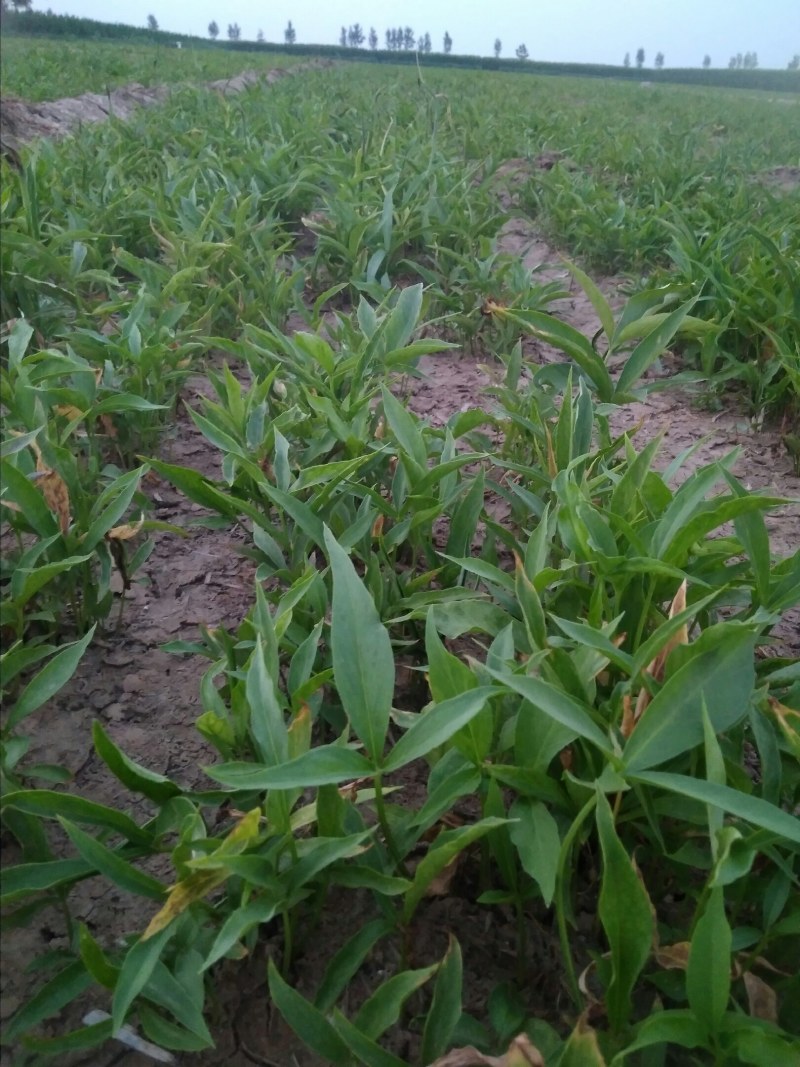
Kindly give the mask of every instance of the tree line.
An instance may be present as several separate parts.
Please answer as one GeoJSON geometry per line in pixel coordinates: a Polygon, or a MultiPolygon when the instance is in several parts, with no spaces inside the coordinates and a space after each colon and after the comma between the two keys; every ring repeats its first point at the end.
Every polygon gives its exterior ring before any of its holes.
{"type": "MultiPolygon", "coordinates": [[[[18,0],[19,11],[8,11],[14,0],[1,0],[4,33],[65,39],[119,40],[196,48],[220,48],[241,51],[264,51],[330,58],[357,59],[381,63],[415,63],[419,54],[438,66],[503,71],[523,68],[530,73],[611,78],[640,78],[645,61],[644,48],[636,52],[637,66],[633,68],[629,53],[622,65],[542,62],[531,58],[524,43],[516,47],[511,58],[503,58],[503,43],[496,37],[491,56],[472,56],[453,53],[450,33],[445,34],[441,51],[428,58],[426,52],[419,52],[420,37],[414,33],[415,48],[368,47],[336,44],[326,45],[302,43],[292,22],[285,27],[283,43],[268,42],[260,32],[257,41],[243,39],[241,30],[236,23],[230,24],[234,35],[219,41],[219,25],[215,37],[201,37],[161,30],[154,14],[146,27],[104,22],[80,17],[23,10],[29,0],[18,0]]],[[[743,62],[711,70],[711,58],[707,55],[699,68],[662,68],[662,64],[647,74],[652,80],[688,84],[764,89],[791,93],[800,92],[800,57],[799,53],[788,62],[788,70],[764,70],[751,62],[746,68],[743,62]]],[[[420,39],[427,50],[427,34],[422,34],[420,39]]],[[[369,32],[365,42],[371,44],[369,32]]]]}

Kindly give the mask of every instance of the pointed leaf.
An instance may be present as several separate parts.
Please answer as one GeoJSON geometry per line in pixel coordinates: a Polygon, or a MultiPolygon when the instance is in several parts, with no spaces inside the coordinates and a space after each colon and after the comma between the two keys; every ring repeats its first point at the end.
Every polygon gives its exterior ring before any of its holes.
{"type": "Polygon", "coordinates": [[[368,755],[376,764],[381,760],[394,692],[394,657],[388,633],[381,621],[371,596],[359,578],[349,557],[326,528],[325,539],[333,576],[331,639],[335,682],[343,706],[356,734],[365,746],[368,755]]]}

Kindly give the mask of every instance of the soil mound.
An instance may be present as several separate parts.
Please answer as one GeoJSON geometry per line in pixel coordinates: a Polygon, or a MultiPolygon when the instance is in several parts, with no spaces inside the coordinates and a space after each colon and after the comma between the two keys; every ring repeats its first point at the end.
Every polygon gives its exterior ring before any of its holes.
{"type": "MultiPolygon", "coordinates": [[[[79,96],[47,102],[31,103],[10,95],[0,100],[0,150],[14,162],[19,163],[19,150],[22,145],[42,137],[57,139],[66,136],[79,126],[88,123],[102,122],[111,117],[127,121],[136,109],[163,102],[177,86],[161,86],[147,87],[136,83],[113,90],[106,94],[86,93],[79,96]]],[[[310,69],[331,66],[332,60],[317,59],[291,68],[277,68],[263,71],[247,70],[230,78],[206,83],[205,88],[224,93],[236,93],[260,82],[271,84],[278,80],[310,69]]]]}

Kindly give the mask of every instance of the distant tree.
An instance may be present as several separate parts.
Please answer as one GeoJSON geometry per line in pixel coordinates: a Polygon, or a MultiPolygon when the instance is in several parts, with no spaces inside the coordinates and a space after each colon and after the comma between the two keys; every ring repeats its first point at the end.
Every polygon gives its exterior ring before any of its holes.
{"type": "Polygon", "coordinates": [[[738,53],[735,58],[735,65],[737,69],[742,69],[744,65],[744,61],[742,53],[738,53]]]}
{"type": "Polygon", "coordinates": [[[640,47],[637,51],[636,56],[636,62],[637,68],[641,69],[643,67],[645,60],[645,53],[644,49],[640,47]]]}
{"type": "Polygon", "coordinates": [[[452,49],[453,41],[449,33],[450,32],[445,31],[443,42],[443,48],[444,54],[450,54],[452,49]]]}
{"type": "Polygon", "coordinates": [[[523,62],[529,60],[529,54],[526,45],[523,43],[517,47],[516,51],[516,55],[517,59],[523,62]]]}
{"type": "Polygon", "coordinates": [[[376,31],[374,27],[371,26],[368,39],[369,46],[372,51],[377,50],[379,42],[378,36],[376,31]]]}
{"type": "Polygon", "coordinates": [[[340,31],[339,40],[339,45],[342,47],[346,47],[348,43],[348,36],[346,27],[342,26],[340,31]]]}
{"type": "Polygon", "coordinates": [[[356,23],[349,28],[347,36],[348,44],[352,47],[360,47],[363,43],[365,39],[363,31],[359,23],[356,23]]]}
{"type": "Polygon", "coordinates": [[[296,31],[290,19],[284,32],[285,43],[290,46],[296,44],[296,31]]]}
{"type": "Polygon", "coordinates": [[[241,37],[241,30],[238,23],[228,24],[227,32],[228,38],[233,41],[238,41],[241,37]]]}
{"type": "Polygon", "coordinates": [[[215,40],[219,34],[219,27],[216,21],[212,20],[208,26],[208,33],[211,38],[215,40]]]}
{"type": "Polygon", "coordinates": [[[413,29],[410,27],[405,27],[402,32],[403,48],[406,50],[414,50],[415,46],[415,35],[413,29]]]}
{"type": "Polygon", "coordinates": [[[800,53],[794,55],[787,65],[787,70],[800,70],[800,53]]]}
{"type": "Polygon", "coordinates": [[[744,69],[756,69],[758,66],[758,60],[757,53],[753,52],[749,52],[744,55],[743,64],[744,69]]]}
{"type": "Polygon", "coordinates": [[[394,49],[394,30],[388,28],[385,32],[385,37],[386,49],[390,51],[394,49]]]}
{"type": "Polygon", "coordinates": [[[150,31],[157,31],[159,28],[157,18],[151,14],[147,16],[147,26],[150,31]]]}
{"type": "Polygon", "coordinates": [[[623,64],[625,68],[629,68],[631,64],[630,52],[626,52],[624,57],[623,64]]]}
{"type": "Polygon", "coordinates": [[[265,41],[265,36],[263,30],[259,29],[257,33],[257,42],[263,44],[265,41]]]}
{"type": "Polygon", "coordinates": [[[11,1],[16,12],[23,11],[30,11],[32,6],[32,0],[11,0],[11,1]]]}
{"type": "Polygon", "coordinates": [[[429,32],[426,32],[419,45],[420,51],[426,54],[430,54],[432,51],[432,40],[429,32]]]}
{"type": "Polygon", "coordinates": [[[654,63],[656,69],[662,69],[664,65],[665,58],[663,52],[657,52],[654,63]]]}
{"type": "Polygon", "coordinates": [[[706,54],[703,60],[703,65],[702,63],[704,69],[709,69],[711,66],[711,59],[710,55],[706,54]]]}
{"type": "Polygon", "coordinates": [[[499,58],[501,54],[502,50],[502,43],[500,39],[496,38],[494,42],[494,52],[495,58],[499,58]]]}

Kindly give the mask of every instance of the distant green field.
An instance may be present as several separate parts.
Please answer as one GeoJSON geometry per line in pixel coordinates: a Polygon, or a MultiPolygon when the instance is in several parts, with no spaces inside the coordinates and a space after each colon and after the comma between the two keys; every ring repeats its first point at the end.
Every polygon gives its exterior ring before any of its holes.
{"type": "Polygon", "coordinates": [[[3,94],[18,96],[31,101],[40,101],[78,95],[85,92],[103,92],[135,81],[147,86],[188,81],[194,82],[218,79],[249,69],[283,67],[291,65],[296,58],[278,54],[243,53],[219,50],[110,42],[71,42],[4,35],[0,47],[3,94]]]}

